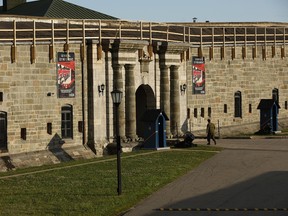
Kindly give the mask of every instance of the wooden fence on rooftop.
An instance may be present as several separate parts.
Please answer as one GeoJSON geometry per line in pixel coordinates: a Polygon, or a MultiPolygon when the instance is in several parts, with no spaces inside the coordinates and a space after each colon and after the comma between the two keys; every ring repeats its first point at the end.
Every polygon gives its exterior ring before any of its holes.
{"type": "Polygon", "coordinates": [[[180,43],[188,43],[193,47],[201,47],[208,46],[212,47],[223,46],[285,46],[288,42],[288,23],[267,23],[267,25],[260,23],[244,23],[240,24],[222,23],[223,24],[215,23],[186,23],[182,24],[172,23],[132,22],[128,21],[94,20],[68,20],[23,18],[9,17],[11,18],[0,17],[0,44],[20,45],[29,43],[35,45],[39,44],[72,43],[85,43],[86,40],[98,40],[100,44],[104,40],[113,40],[117,39],[128,40],[145,40],[151,43],[160,41],[180,43]]]}

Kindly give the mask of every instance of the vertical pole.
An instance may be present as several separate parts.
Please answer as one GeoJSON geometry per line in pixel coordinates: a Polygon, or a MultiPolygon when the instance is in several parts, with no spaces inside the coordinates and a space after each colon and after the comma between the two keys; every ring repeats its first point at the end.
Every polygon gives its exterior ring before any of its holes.
{"type": "Polygon", "coordinates": [[[82,27],[82,39],[81,52],[81,71],[82,81],[81,85],[82,97],[82,145],[84,146],[86,143],[86,139],[85,122],[85,86],[85,58],[86,52],[85,54],[86,49],[85,28],[85,20],[83,20],[82,27]]]}
{"type": "Polygon", "coordinates": [[[85,84],[84,75],[85,77],[84,72],[85,69],[84,64],[84,60],[82,60],[81,67],[81,73],[82,77],[81,84],[81,88],[82,94],[81,92],[82,100],[82,145],[84,146],[86,143],[86,139],[85,122],[85,91],[84,93],[85,89],[85,85],[84,87],[85,84]]]}
{"type": "Polygon", "coordinates": [[[220,121],[218,119],[218,136],[220,140],[220,121]]]}
{"type": "Polygon", "coordinates": [[[117,189],[118,195],[121,195],[122,191],[122,187],[121,172],[121,143],[119,132],[119,113],[118,107],[119,109],[119,104],[115,104],[115,108],[116,126],[116,132],[117,150],[117,179],[118,185],[117,189]]]}

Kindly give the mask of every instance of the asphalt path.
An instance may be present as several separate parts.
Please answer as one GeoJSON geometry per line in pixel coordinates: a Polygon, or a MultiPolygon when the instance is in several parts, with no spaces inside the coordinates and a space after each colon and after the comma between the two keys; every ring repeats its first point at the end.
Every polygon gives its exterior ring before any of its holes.
{"type": "MultiPolygon", "coordinates": [[[[156,192],[133,208],[126,212],[125,216],[164,216],[211,215],[231,215],[235,216],[242,215],[257,215],[261,216],[280,215],[288,215],[288,139],[222,139],[217,141],[217,146],[224,147],[225,149],[213,157],[203,163],[198,167],[187,174],[156,192]]],[[[195,140],[194,143],[205,145],[205,140],[195,140]]]]}

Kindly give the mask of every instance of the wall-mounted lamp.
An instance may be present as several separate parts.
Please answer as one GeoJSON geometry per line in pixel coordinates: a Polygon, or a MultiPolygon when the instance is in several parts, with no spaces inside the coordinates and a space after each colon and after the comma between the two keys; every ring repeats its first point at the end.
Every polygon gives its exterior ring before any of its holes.
{"type": "Polygon", "coordinates": [[[102,85],[98,85],[98,91],[99,95],[103,94],[102,95],[104,94],[105,86],[104,84],[100,84],[102,85]]]}
{"type": "Polygon", "coordinates": [[[48,92],[47,95],[49,97],[55,94],[51,92],[48,92]]]}
{"type": "Polygon", "coordinates": [[[180,85],[181,94],[184,93],[184,95],[187,87],[186,84],[182,84],[184,85],[180,85]]]}

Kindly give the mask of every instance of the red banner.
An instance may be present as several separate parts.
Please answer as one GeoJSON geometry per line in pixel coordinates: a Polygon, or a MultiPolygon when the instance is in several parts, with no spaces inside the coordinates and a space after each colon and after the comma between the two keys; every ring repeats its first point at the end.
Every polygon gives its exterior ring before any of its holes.
{"type": "Polygon", "coordinates": [[[192,57],[192,68],[193,86],[193,94],[205,94],[205,61],[204,57],[192,57]]]}
{"type": "Polygon", "coordinates": [[[58,55],[57,69],[57,73],[58,77],[57,76],[58,84],[58,97],[61,98],[71,98],[75,97],[75,53],[59,52],[58,55]]]}

